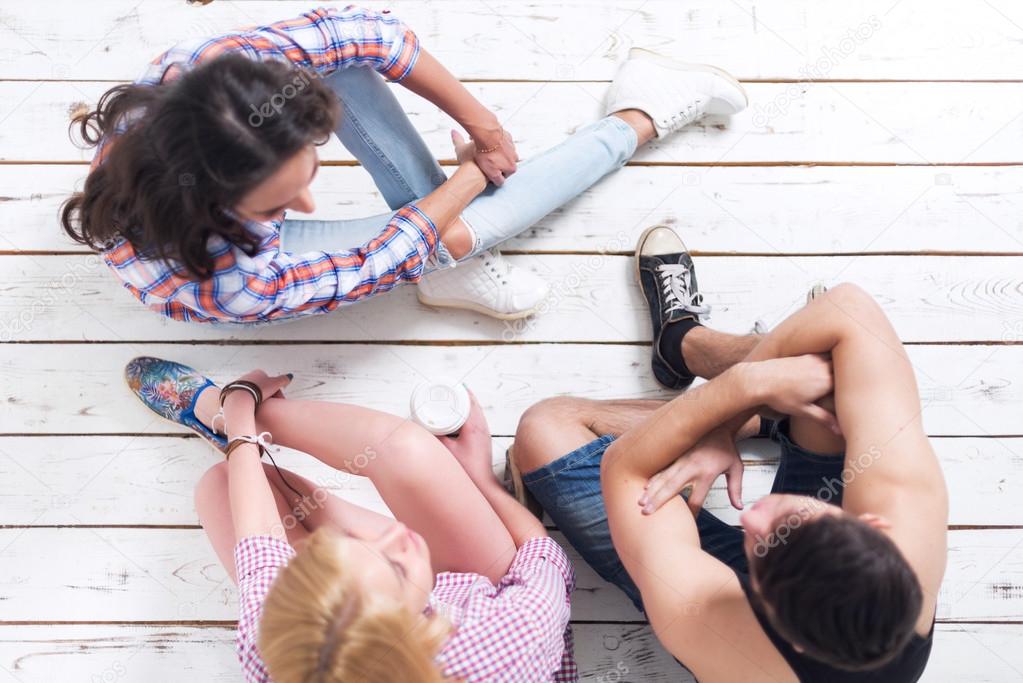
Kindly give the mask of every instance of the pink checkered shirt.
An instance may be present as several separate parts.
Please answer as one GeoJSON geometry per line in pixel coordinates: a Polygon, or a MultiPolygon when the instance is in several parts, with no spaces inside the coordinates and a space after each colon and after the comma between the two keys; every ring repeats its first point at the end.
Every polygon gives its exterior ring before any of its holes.
{"type": "MultiPolygon", "coordinates": [[[[481,575],[469,573],[444,573],[438,574],[428,610],[445,616],[456,628],[436,658],[446,675],[469,682],[569,682],[578,680],[570,625],[570,596],[575,580],[571,563],[562,548],[549,537],[531,539],[520,547],[506,575],[495,585],[481,575]]],[[[270,679],[257,649],[257,631],[263,602],[277,573],[295,554],[285,541],[266,536],[244,538],[235,548],[240,610],[236,644],[246,683],[268,683],[270,679]]]]}

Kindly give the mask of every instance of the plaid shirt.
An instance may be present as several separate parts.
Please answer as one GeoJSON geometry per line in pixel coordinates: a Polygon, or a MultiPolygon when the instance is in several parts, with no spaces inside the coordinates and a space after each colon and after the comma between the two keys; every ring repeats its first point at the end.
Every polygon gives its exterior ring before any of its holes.
{"type": "MultiPolygon", "coordinates": [[[[252,255],[219,236],[210,237],[207,247],[215,262],[212,277],[199,282],[176,265],[141,257],[127,239],[116,240],[101,256],[133,295],[156,312],[174,319],[187,321],[259,322],[325,312],[388,290],[402,282],[420,279],[426,259],[437,248],[438,232],[432,220],[412,203],[401,209],[377,237],[357,249],[295,254],[280,251],[280,222],[243,221],[246,230],[257,239],[252,255]]],[[[178,44],[153,61],[136,83],[154,85],[174,79],[194,65],[233,51],[259,61],[289,61],[323,76],[342,68],[371,66],[393,81],[400,81],[412,71],[420,51],[417,36],[395,18],[352,6],[341,10],[318,8],[293,19],[178,44]]],[[[127,127],[126,123],[100,143],[91,168],[100,166],[119,134],[127,127]]]]}
{"type": "MultiPolygon", "coordinates": [[[[496,586],[483,576],[469,573],[444,573],[438,574],[428,610],[444,616],[456,627],[436,658],[445,675],[461,679],[464,683],[487,682],[573,682],[578,680],[570,626],[570,594],[574,587],[574,573],[567,555],[555,541],[545,537],[530,540],[520,547],[506,575],[496,586]]],[[[258,627],[263,602],[277,573],[295,554],[286,541],[267,536],[243,538],[234,549],[239,591],[240,615],[238,625],[237,649],[246,683],[268,683],[270,679],[257,649],[258,627]]]]}

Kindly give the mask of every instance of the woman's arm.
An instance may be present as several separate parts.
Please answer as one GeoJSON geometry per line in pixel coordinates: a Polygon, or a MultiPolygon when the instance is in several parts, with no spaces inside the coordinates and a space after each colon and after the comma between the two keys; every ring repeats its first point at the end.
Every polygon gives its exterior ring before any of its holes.
{"type": "Polygon", "coordinates": [[[504,178],[515,172],[518,156],[511,138],[503,129],[495,114],[484,106],[439,62],[427,51],[421,50],[415,66],[401,82],[405,87],[435,104],[459,123],[469,134],[475,144],[473,156],[488,180],[499,186],[503,184],[504,178]]]}
{"type": "Polygon", "coordinates": [[[491,463],[491,434],[482,409],[474,395],[470,391],[471,407],[470,416],[456,437],[447,436],[438,438],[455,457],[506,527],[517,548],[532,539],[548,536],[546,530],[540,521],[508,493],[495,476],[491,463]]]}
{"type": "MultiPolygon", "coordinates": [[[[228,488],[231,512],[236,542],[251,536],[271,536],[287,542],[286,535],[273,493],[262,464],[260,451],[256,444],[243,443],[232,451],[228,461],[228,488]]],[[[224,412],[228,441],[239,436],[253,436],[257,434],[255,414],[256,407],[254,398],[248,391],[236,390],[228,394],[224,402],[224,412]]],[[[265,396],[269,397],[284,387],[290,380],[285,376],[269,378],[263,373],[249,373],[243,378],[257,383],[265,396]]]]}

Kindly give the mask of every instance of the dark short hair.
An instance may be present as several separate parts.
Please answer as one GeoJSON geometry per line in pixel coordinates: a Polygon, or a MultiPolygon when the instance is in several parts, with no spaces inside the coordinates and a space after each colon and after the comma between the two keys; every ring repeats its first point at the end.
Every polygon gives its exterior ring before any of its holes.
{"type": "Polygon", "coordinates": [[[230,211],[238,201],[305,146],[326,142],[340,117],[340,106],[332,91],[314,74],[289,63],[260,61],[229,53],[203,63],[172,81],[158,85],[126,84],[113,87],[100,98],[97,109],[74,116],[72,126],[88,146],[95,146],[105,137],[120,132],[102,163],[87,176],[83,191],[75,193],[62,207],[61,222],[66,234],[100,252],[121,238],[128,240],[142,257],[161,260],[201,279],[210,276],[215,264],[206,242],[215,235],[250,252],[256,247],[256,239],[230,211]]]}
{"type": "Polygon", "coordinates": [[[850,516],[823,515],[791,529],[785,541],[770,545],[765,554],[751,558],[751,574],[755,578],[757,594],[767,608],[768,619],[781,636],[813,658],[840,669],[855,671],[874,669],[892,660],[912,638],[922,605],[922,591],[916,575],[898,548],[888,536],[860,520],[850,516]]]}

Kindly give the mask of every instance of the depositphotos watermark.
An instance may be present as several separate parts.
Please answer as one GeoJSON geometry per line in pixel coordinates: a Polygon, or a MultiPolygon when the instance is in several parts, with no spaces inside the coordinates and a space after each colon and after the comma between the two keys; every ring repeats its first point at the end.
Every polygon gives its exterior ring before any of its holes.
{"type": "Polygon", "coordinates": [[[300,69],[297,75],[293,78],[291,83],[284,85],[279,92],[275,93],[258,107],[254,104],[249,104],[252,111],[248,118],[249,125],[255,128],[259,128],[269,119],[280,114],[287,102],[293,99],[305,89],[310,84],[312,79],[319,76],[315,73],[305,69],[300,69]]]}
{"type": "Polygon", "coordinates": [[[775,531],[766,538],[759,535],[756,536],[753,552],[756,557],[763,558],[772,549],[781,545],[785,545],[792,532],[800,527],[839,495],[841,490],[878,460],[883,454],[875,445],[871,448],[846,464],[838,478],[824,478],[822,487],[818,491],[816,497],[794,512],[788,515],[775,531]]]}
{"type": "Polygon", "coordinates": [[[328,489],[342,487],[354,476],[360,475],[362,471],[366,467],[378,457],[378,452],[369,445],[352,457],[344,459],[344,469],[336,469],[331,476],[317,483],[313,490],[292,507],[291,512],[282,517],[280,524],[274,526],[274,533],[290,531],[300,525],[316,511],[322,509],[333,494],[328,489]]]}
{"type": "Polygon", "coordinates": [[[857,26],[849,29],[835,44],[823,46],[817,59],[802,66],[799,71],[804,81],[790,84],[766,104],[754,103],[752,121],[753,125],[759,128],[765,127],[773,120],[786,114],[793,103],[802,98],[806,93],[806,83],[813,83],[827,78],[835,68],[855,53],[859,47],[871,39],[882,27],[882,21],[872,14],[868,19],[857,26]]]}

